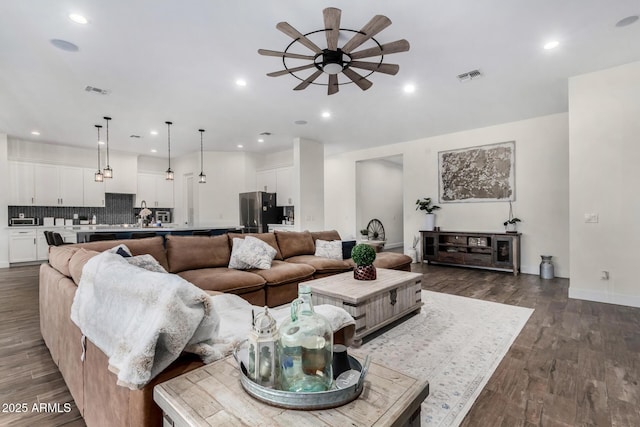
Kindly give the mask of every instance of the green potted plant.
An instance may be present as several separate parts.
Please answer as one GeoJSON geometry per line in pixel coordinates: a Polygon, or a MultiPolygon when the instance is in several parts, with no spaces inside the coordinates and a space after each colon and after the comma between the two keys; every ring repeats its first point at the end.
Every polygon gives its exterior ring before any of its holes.
{"type": "Polygon", "coordinates": [[[376,252],[374,248],[367,244],[362,243],[357,245],[352,249],[351,256],[356,266],[354,269],[354,279],[359,280],[375,280],[377,276],[375,267],[373,263],[376,258],[376,252]]]}
{"type": "Polygon", "coordinates": [[[433,231],[435,223],[435,215],[432,211],[440,209],[440,207],[432,204],[432,198],[423,198],[422,200],[418,199],[416,202],[416,210],[420,210],[426,212],[426,217],[423,229],[427,231],[433,231]]]}
{"type": "Polygon", "coordinates": [[[508,218],[503,224],[507,233],[517,233],[517,223],[522,221],[520,219],[514,216],[513,211],[512,204],[510,200],[509,203],[509,216],[508,218]]]}
{"type": "Polygon", "coordinates": [[[368,229],[365,228],[360,230],[361,238],[363,240],[367,240],[368,238],[368,229]]]}

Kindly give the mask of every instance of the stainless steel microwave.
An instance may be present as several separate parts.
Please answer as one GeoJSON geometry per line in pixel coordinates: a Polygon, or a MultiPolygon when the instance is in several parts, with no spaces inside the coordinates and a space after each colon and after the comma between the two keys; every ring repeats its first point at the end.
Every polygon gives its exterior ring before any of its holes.
{"type": "Polygon", "coordinates": [[[38,218],[11,218],[10,221],[10,225],[13,226],[33,226],[38,225],[38,218]]]}

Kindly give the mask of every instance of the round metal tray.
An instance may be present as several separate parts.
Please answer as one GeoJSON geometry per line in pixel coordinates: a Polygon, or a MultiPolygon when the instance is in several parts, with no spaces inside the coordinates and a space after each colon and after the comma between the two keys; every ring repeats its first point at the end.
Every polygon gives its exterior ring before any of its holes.
{"type": "Polygon", "coordinates": [[[252,381],[247,375],[245,369],[247,356],[246,347],[241,343],[234,351],[234,357],[238,363],[240,374],[240,382],[245,391],[255,398],[263,402],[273,406],[289,409],[308,410],[314,410],[334,408],[348,403],[358,398],[363,389],[364,383],[363,381],[368,368],[368,356],[363,365],[356,359],[351,356],[348,356],[351,369],[361,372],[358,382],[348,387],[340,389],[333,389],[322,392],[292,392],[274,389],[262,386],[252,381]]]}

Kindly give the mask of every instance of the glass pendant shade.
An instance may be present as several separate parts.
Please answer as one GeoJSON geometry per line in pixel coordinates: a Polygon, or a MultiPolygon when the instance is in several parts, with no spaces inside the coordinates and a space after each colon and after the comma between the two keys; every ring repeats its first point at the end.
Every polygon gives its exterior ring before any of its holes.
{"type": "Polygon", "coordinates": [[[170,127],[173,123],[169,121],[166,121],[167,126],[168,130],[168,169],[166,170],[166,174],[165,176],[166,180],[174,180],[174,173],[170,165],[171,156],[170,151],[171,153],[170,136],[170,127]]]}
{"type": "Polygon", "coordinates": [[[200,134],[201,138],[200,148],[201,150],[201,171],[199,175],[199,179],[198,183],[202,184],[207,182],[206,181],[206,176],[203,171],[203,133],[206,131],[203,129],[199,129],[200,134]]]}
{"type": "Polygon", "coordinates": [[[94,181],[97,182],[103,182],[104,177],[101,171],[100,152],[100,131],[101,125],[94,125],[97,129],[98,136],[97,147],[98,154],[97,157],[98,163],[98,167],[97,171],[94,175],[94,181]]]}
{"type": "Polygon", "coordinates": [[[113,178],[113,171],[111,167],[110,168],[109,157],[109,121],[112,119],[109,117],[103,117],[106,121],[106,166],[103,170],[103,176],[105,179],[109,179],[113,178]]]}

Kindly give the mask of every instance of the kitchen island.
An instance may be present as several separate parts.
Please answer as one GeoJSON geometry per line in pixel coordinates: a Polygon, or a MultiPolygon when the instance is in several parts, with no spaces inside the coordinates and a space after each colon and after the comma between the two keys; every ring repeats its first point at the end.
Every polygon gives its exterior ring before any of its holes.
{"type": "Polygon", "coordinates": [[[116,239],[130,239],[134,233],[152,233],[163,236],[168,234],[177,235],[192,235],[194,231],[207,232],[211,235],[220,235],[229,232],[242,232],[243,227],[239,226],[203,226],[199,227],[174,225],[157,227],[153,226],[144,227],[123,225],[119,226],[109,225],[85,225],[72,228],[76,233],[78,243],[88,242],[91,235],[98,234],[114,234],[116,239]]]}

